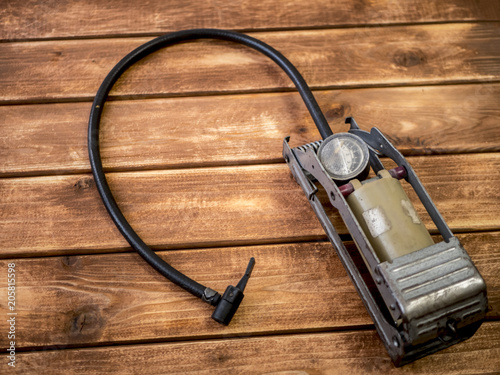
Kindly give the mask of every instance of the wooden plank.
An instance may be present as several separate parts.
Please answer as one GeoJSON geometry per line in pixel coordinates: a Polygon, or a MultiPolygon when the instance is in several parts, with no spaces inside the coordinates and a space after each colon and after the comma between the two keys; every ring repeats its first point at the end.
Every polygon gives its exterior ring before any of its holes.
{"type": "MultiPolygon", "coordinates": [[[[268,43],[280,51],[294,63],[310,85],[317,88],[350,87],[382,85],[425,84],[492,81],[500,79],[500,23],[461,23],[449,24],[345,29],[254,33],[252,35],[268,43]]],[[[289,90],[294,86],[281,70],[266,57],[244,46],[218,41],[203,41],[174,46],[156,53],[135,66],[118,81],[111,95],[118,96],[149,96],[205,94],[209,93],[289,90]]],[[[1,100],[7,103],[73,100],[88,100],[94,96],[101,82],[115,64],[131,50],[149,40],[149,38],[104,39],[9,43],[0,43],[0,80],[3,86],[1,100]]]]}
{"type": "MultiPolygon", "coordinates": [[[[292,145],[298,145],[320,139],[315,127],[297,92],[270,94],[234,95],[227,96],[123,101],[108,102],[101,124],[101,149],[104,163],[108,171],[169,168],[277,162],[282,160],[281,145],[284,136],[291,135],[292,145]]],[[[353,115],[363,129],[378,126],[405,155],[446,153],[500,151],[500,110],[498,106],[500,84],[473,84],[475,85],[414,87],[325,91],[315,91],[315,95],[334,131],[346,131],[348,126],[342,124],[344,117],[353,115]]],[[[7,176],[54,173],[90,172],[87,148],[87,126],[91,103],[59,103],[54,104],[11,106],[0,106],[0,119],[2,130],[0,137],[0,174],[7,176]]]]}
{"type": "MultiPolygon", "coordinates": [[[[285,164],[190,169],[181,170],[109,173],[108,180],[117,200],[125,215],[147,243],[157,248],[188,247],[268,243],[324,238],[324,233],[299,186],[295,184],[285,164]]],[[[3,257],[27,256],[35,254],[60,254],[78,251],[86,252],[127,249],[127,244],[115,228],[102,204],[90,175],[67,175],[30,178],[9,178],[0,180],[0,225],[1,231],[0,252],[3,257]]],[[[423,157],[410,157],[410,161],[451,228],[458,231],[491,230],[500,228],[499,205],[500,153],[423,157]]],[[[332,219],[340,232],[346,232],[337,215],[332,212],[332,219]]],[[[423,217],[424,222],[429,226],[429,218],[423,217]]],[[[416,200],[415,195],[411,192],[410,197],[416,200]]]]}
{"type": "Polygon", "coordinates": [[[144,345],[112,346],[103,348],[50,351],[23,353],[17,355],[18,366],[16,372],[21,373],[25,371],[42,375],[47,374],[115,373],[182,374],[238,374],[242,373],[289,374],[362,374],[373,373],[396,374],[496,374],[500,367],[500,323],[495,322],[483,325],[471,339],[400,368],[394,368],[382,344],[374,331],[363,331],[277,336],[273,337],[247,338],[144,345]]]}
{"type": "MultiPolygon", "coordinates": [[[[325,242],[159,252],[161,257],[196,280],[221,292],[239,280],[249,258],[253,256],[257,262],[251,279],[245,292],[245,299],[233,321],[227,328],[209,319],[213,309],[169,282],[151,268],[137,254],[117,254],[0,260],[0,269],[7,269],[7,264],[14,262],[16,266],[17,320],[16,330],[20,333],[16,348],[55,346],[62,347],[95,344],[187,339],[236,335],[259,335],[271,333],[328,330],[371,325],[371,320],[331,245],[325,242]]],[[[500,232],[458,235],[487,283],[490,309],[488,319],[498,319],[500,315],[500,282],[497,276],[500,269],[500,249],[494,245],[500,241],[500,232]]],[[[8,347],[7,335],[1,335],[0,342],[2,351],[8,347]]],[[[0,313],[6,316],[6,304],[0,304],[0,313]]],[[[0,324],[8,332],[7,322],[3,320],[0,324]]],[[[348,249],[354,252],[354,244],[347,243],[348,249]]],[[[0,290],[6,296],[6,284],[0,290]]]]}
{"type": "MultiPolygon", "coordinates": [[[[225,328],[210,318],[213,308],[175,286],[151,268],[136,254],[53,257],[41,259],[16,259],[17,300],[19,324],[16,328],[22,335],[17,343],[18,347],[85,345],[92,343],[118,343],[160,339],[177,340],[189,338],[216,337],[238,334],[260,334],[272,332],[335,328],[371,324],[369,317],[330,245],[326,243],[294,244],[281,245],[161,252],[161,256],[198,281],[222,292],[229,285],[238,281],[250,257],[254,256],[258,262],[245,293],[245,300],[231,324],[225,328]]],[[[0,337],[0,348],[5,346],[7,337],[0,337]]]]}
{"type": "Polygon", "coordinates": [[[104,2],[91,1],[70,3],[53,0],[41,2],[37,0],[31,0],[20,3],[13,0],[5,0],[0,13],[0,39],[16,40],[22,39],[57,38],[121,35],[159,34],[189,28],[221,28],[242,30],[296,28],[313,28],[352,25],[377,25],[395,23],[464,21],[500,20],[500,10],[496,1],[483,0],[472,2],[465,0],[446,0],[435,3],[430,1],[408,1],[396,4],[384,1],[354,2],[347,0],[328,1],[324,0],[312,0],[305,3],[298,0],[288,1],[285,5],[269,0],[251,4],[242,0],[237,0],[230,3],[215,1],[165,1],[154,0],[144,4],[131,1],[120,1],[116,0],[104,2]]]}

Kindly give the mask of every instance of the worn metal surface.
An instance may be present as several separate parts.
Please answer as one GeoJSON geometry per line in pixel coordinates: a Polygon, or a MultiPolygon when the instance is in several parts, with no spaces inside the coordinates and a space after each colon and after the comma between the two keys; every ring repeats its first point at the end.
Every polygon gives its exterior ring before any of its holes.
{"type": "Polygon", "coordinates": [[[460,335],[460,330],[470,324],[475,323],[483,319],[487,309],[486,284],[457,238],[453,237],[448,243],[442,242],[395,259],[392,263],[384,262],[378,266],[378,270],[383,279],[382,287],[385,291],[384,295],[393,300],[390,311],[395,321],[401,320],[406,341],[415,345],[441,337],[452,337],[460,335]]]}

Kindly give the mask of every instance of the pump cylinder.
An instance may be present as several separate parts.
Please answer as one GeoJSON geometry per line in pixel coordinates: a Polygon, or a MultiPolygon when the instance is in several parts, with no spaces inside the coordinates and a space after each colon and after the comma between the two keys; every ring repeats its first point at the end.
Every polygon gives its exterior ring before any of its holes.
{"type": "Polygon", "coordinates": [[[369,180],[362,184],[357,180],[351,180],[354,190],[347,198],[347,202],[373,248],[380,262],[391,261],[400,256],[416,251],[434,244],[429,232],[421,221],[413,205],[398,180],[393,178],[386,169],[378,172],[378,178],[369,180]]]}

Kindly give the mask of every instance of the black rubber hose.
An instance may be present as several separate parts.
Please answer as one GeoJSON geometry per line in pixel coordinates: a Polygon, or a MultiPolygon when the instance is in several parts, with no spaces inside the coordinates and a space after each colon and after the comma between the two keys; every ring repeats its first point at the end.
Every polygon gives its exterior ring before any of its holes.
{"type": "Polygon", "coordinates": [[[314,97],[304,79],[294,66],[279,52],[270,46],[252,37],[235,32],[215,29],[192,29],[172,33],[154,39],[137,48],[122,59],[108,74],[101,85],[94,99],[89,118],[88,143],[90,162],[96,185],[107,210],[119,230],[132,247],[153,267],[160,273],[173,282],[196,296],[213,305],[217,304],[220,298],[220,294],[206,293],[207,291],[214,292],[183,274],[168,264],[152,251],[141,239],[128,223],[118,206],[112,194],[106,179],[103,169],[99,146],[99,130],[100,120],[105,102],[111,89],[119,77],[132,65],[143,58],[161,48],[187,41],[199,39],[217,39],[229,41],[245,45],[263,53],[279,65],[291,79],[297,88],[317,127],[322,137],[325,138],[333,134],[314,97]]]}

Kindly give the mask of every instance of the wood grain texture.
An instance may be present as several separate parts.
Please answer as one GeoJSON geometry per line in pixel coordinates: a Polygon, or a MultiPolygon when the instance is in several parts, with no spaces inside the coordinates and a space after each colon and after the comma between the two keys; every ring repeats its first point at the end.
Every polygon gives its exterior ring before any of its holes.
{"type": "MultiPolygon", "coordinates": [[[[277,93],[273,94],[257,94],[121,101],[108,102],[101,123],[101,153],[107,171],[175,168],[277,162],[282,160],[281,144],[284,137],[290,135],[292,145],[298,145],[319,139],[319,135],[298,93],[277,93]]],[[[348,130],[342,119],[353,115],[364,130],[376,126],[386,134],[400,151],[407,155],[445,153],[500,151],[500,110],[498,103],[500,84],[475,84],[471,85],[413,87],[324,91],[316,91],[315,95],[332,128],[337,131],[348,130]]],[[[0,161],[0,174],[7,176],[60,173],[90,172],[87,147],[87,131],[90,103],[59,103],[54,104],[11,106],[0,106],[0,161]]]]}
{"type": "Polygon", "coordinates": [[[305,2],[298,0],[289,1],[282,3],[271,0],[252,2],[237,0],[229,3],[218,1],[169,1],[153,0],[146,3],[131,1],[114,1],[101,2],[96,0],[80,2],[43,1],[31,0],[20,3],[13,0],[4,0],[0,13],[0,39],[14,40],[22,39],[59,38],[120,35],[158,34],[190,28],[221,28],[242,30],[263,29],[308,28],[354,25],[377,25],[395,23],[465,21],[500,20],[500,9],[496,1],[484,0],[471,2],[466,0],[446,0],[438,2],[412,0],[398,3],[384,1],[316,0],[305,2]]]}
{"type": "Polygon", "coordinates": [[[374,331],[363,331],[294,335],[195,342],[121,346],[114,346],[102,348],[23,353],[19,355],[19,364],[18,373],[25,371],[42,375],[47,374],[113,373],[132,374],[140,373],[157,374],[330,374],[456,374],[496,374],[500,368],[500,322],[484,324],[471,339],[401,368],[394,368],[382,344],[374,331]]]}
{"type": "MultiPolygon", "coordinates": [[[[132,225],[146,242],[157,248],[187,247],[266,243],[324,238],[324,233],[299,186],[294,182],[286,164],[116,173],[108,173],[108,180],[119,205],[132,225]]],[[[30,178],[9,178],[0,180],[0,200],[1,256],[19,256],[126,249],[128,245],[115,228],[102,203],[90,175],[68,175],[30,178]]],[[[408,158],[450,227],[455,231],[492,230],[500,228],[499,205],[500,153],[417,157],[408,158]]],[[[339,232],[347,233],[337,214],[333,213],[332,219],[339,232]]],[[[411,191],[409,196],[416,201],[415,194],[411,191]]],[[[429,225],[429,218],[423,217],[423,221],[429,225]]]]}
{"type": "MultiPolygon", "coordinates": [[[[18,315],[20,322],[17,329],[24,334],[17,343],[18,347],[63,346],[73,345],[84,346],[90,343],[118,343],[148,340],[184,340],[192,338],[223,337],[290,331],[329,329],[371,324],[370,318],[329,243],[312,243],[162,252],[158,253],[173,265],[203,284],[222,292],[240,278],[250,257],[254,256],[258,262],[245,293],[245,299],[236,316],[229,326],[223,327],[210,318],[213,308],[175,286],[151,268],[137,254],[120,254],[85,256],[52,257],[41,259],[16,259],[18,286],[18,315]],[[56,299],[59,303],[44,303],[56,299]]],[[[0,337],[0,348],[5,347],[6,338],[0,337]]]]}
{"type": "MultiPolygon", "coordinates": [[[[17,341],[17,348],[55,346],[59,348],[97,344],[168,340],[181,340],[290,332],[336,330],[371,325],[371,320],[330,243],[323,242],[159,252],[163,259],[203,284],[221,291],[239,279],[249,258],[255,256],[257,263],[245,293],[244,301],[230,325],[224,328],[209,318],[213,309],[166,280],[152,269],[137,254],[117,254],[20,259],[0,261],[0,269],[7,269],[7,263],[15,262],[17,273],[17,331],[23,333],[17,341]]],[[[500,232],[458,235],[486,282],[490,309],[488,319],[498,319],[500,315],[500,282],[497,276],[500,269],[500,249],[493,244],[500,242],[500,232]]],[[[8,348],[6,335],[1,335],[0,350],[8,348]]],[[[0,321],[0,328],[8,332],[7,321],[0,321]]],[[[348,249],[355,254],[354,245],[347,242],[348,249]]],[[[6,315],[5,307],[0,305],[0,313],[6,315]]],[[[0,293],[6,293],[6,286],[1,286],[0,293]]]]}
{"type": "MultiPolygon", "coordinates": [[[[8,372],[24,374],[130,373],[319,375],[324,374],[500,374],[500,191],[500,107],[500,2],[496,0],[391,1],[381,0],[200,1],[186,0],[110,1],[3,0],[0,9],[0,270],[16,262],[17,367],[8,372]],[[294,63],[314,90],[323,111],[335,130],[345,130],[343,118],[352,114],[364,129],[379,126],[408,157],[452,230],[457,234],[487,282],[490,309],[486,321],[472,339],[396,370],[373,328],[373,324],[299,187],[295,184],[281,158],[282,137],[290,134],[294,146],[319,138],[316,130],[289,78],[267,58],[243,46],[214,41],[188,43],[159,51],[138,63],[118,81],[107,104],[102,127],[103,156],[111,187],[128,220],[160,256],[200,282],[221,291],[238,280],[250,256],[258,260],[241,308],[229,327],[222,327],[209,318],[213,309],[164,279],[133,252],[112,223],[96,191],[88,166],[86,135],[90,103],[104,77],[121,58],[136,47],[163,33],[194,27],[217,27],[247,32],[277,48],[294,63]]],[[[6,316],[6,281],[0,283],[0,315],[6,316]]],[[[0,334],[1,359],[6,360],[7,334],[0,334]]],[[[347,233],[337,214],[330,210],[333,222],[341,233],[347,233]]],[[[8,332],[7,319],[0,319],[0,332],[8,332]]],[[[353,244],[346,245],[359,261],[353,244]]],[[[427,216],[424,223],[435,233],[427,216]]]]}
{"type": "MultiPolygon", "coordinates": [[[[500,77],[500,24],[496,23],[450,24],[323,30],[252,33],[284,54],[298,69],[313,88],[355,87],[364,86],[498,81],[500,77]]],[[[292,89],[293,85],[283,72],[266,57],[244,46],[218,41],[203,41],[172,46],[147,57],[123,75],[110,94],[124,97],[162,96],[282,90],[292,89]]],[[[0,81],[2,85],[1,101],[8,103],[72,100],[88,100],[94,96],[101,82],[115,64],[130,51],[151,38],[119,38],[115,39],[103,39],[8,43],[0,43],[0,81]]]]}

